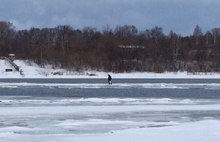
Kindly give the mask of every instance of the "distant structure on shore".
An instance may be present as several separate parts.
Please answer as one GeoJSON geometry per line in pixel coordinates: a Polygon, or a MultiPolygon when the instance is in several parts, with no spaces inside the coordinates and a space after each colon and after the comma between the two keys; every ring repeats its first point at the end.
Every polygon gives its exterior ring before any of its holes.
{"type": "MultiPolygon", "coordinates": [[[[13,62],[16,58],[15,59],[15,54],[9,54],[8,57],[1,57],[0,59],[2,59],[10,63],[11,66],[14,67],[15,70],[19,72],[20,72],[20,69],[18,65],[17,65],[13,62]]],[[[10,68],[8,68],[4,70],[7,72],[10,72],[14,70],[10,68]]]]}
{"type": "Polygon", "coordinates": [[[146,48],[144,46],[140,45],[119,45],[120,48],[131,49],[144,48],[146,48]]]}
{"type": "Polygon", "coordinates": [[[8,57],[11,61],[14,61],[16,59],[15,54],[9,54],[8,57]]]}

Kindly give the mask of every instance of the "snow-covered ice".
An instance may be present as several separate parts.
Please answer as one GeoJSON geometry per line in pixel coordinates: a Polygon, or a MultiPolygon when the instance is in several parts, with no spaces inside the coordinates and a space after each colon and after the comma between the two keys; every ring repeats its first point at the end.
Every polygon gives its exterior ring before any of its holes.
{"type": "Polygon", "coordinates": [[[119,142],[123,141],[130,142],[136,141],[141,142],[149,141],[154,142],[186,142],[193,142],[197,141],[204,142],[218,142],[220,139],[220,104],[218,100],[213,104],[213,100],[193,99],[149,98],[68,98],[44,97],[18,96],[0,96],[0,137],[2,142],[10,142],[14,141],[19,142],[72,142],[83,142],[88,141],[92,142],[111,141],[119,142]]]}
{"type": "Polygon", "coordinates": [[[185,106],[177,105],[140,105],[136,106],[130,105],[117,106],[113,105],[103,106],[82,106],[28,106],[14,107],[10,106],[6,107],[0,107],[0,112],[1,116],[0,121],[0,136],[2,142],[9,142],[13,141],[20,142],[52,142],[82,142],[89,141],[93,142],[110,141],[120,142],[122,141],[131,142],[135,141],[142,142],[148,141],[155,142],[193,142],[197,141],[204,142],[219,142],[220,138],[220,121],[213,118],[206,117],[206,113],[217,112],[220,110],[220,105],[189,105],[185,106]],[[195,121],[194,117],[202,117],[195,121]]]}

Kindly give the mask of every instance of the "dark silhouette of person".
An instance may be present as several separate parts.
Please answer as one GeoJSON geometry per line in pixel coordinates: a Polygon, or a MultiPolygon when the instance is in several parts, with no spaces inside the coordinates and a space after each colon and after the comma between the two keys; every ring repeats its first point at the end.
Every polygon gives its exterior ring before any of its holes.
{"type": "Polygon", "coordinates": [[[111,75],[108,74],[108,82],[111,86],[112,84],[112,79],[111,75]]]}

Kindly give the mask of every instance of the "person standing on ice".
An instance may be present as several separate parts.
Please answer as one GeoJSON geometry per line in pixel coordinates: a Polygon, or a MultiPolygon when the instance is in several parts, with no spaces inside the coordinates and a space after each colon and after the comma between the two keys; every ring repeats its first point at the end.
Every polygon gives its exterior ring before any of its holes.
{"type": "Polygon", "coordinates": [[[109,85],[112,85],[112,78],[110,74],[108,74],[108,81],[109,85]]]}

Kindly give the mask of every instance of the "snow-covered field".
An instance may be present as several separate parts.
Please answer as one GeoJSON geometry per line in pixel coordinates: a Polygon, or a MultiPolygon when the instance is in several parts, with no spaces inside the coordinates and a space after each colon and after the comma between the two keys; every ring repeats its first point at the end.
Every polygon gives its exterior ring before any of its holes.
{"type": "MultiPolygon", "coordinates": [[[[20,73],[15,71],[11,72],[5,72],[5,69],[13,69],[13,68],[8,62],[4,60],[0,60],[0,78],[106,78],[108,73],[104,72],[92,71],[76,72],[72,71],[72,72],[62,69],[55,69],[51,67],[53,66],[47,65],[43,68],[32,62],[25,60],[17,60],[13,61],[23,70],[24,75],[20,75],[20,73]],[[56,75],[58,74],[63,74],[61,75],[56,75]]],[[[220,74],[218,73],[195,73],[195,74],[184,72],[170,72],[160,73],[140,72],[133,72],[131,73],[109,73],[111,74],[113,78],[214,78],[212,79],[220,78],[220,74]]]]}

